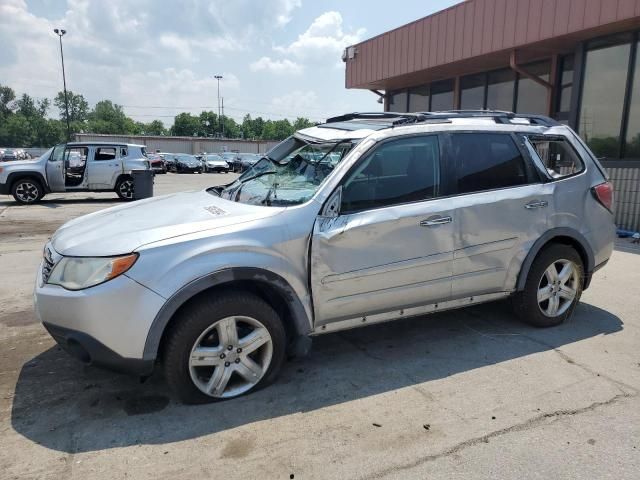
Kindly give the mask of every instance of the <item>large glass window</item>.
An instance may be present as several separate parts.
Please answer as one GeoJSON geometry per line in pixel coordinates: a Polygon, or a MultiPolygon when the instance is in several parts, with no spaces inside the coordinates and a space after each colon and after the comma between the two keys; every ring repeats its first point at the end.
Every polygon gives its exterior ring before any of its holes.
{"type": "Polygon", "coordinates": [[[487,95],[487,109],[498,110],[512,111],[513,107],[513,103],[515,83],[515,72],[509,69],[494,71],[489,73],[487,95]]]}
{"type": "Polygon", "coordinates": [[[484,102],[486,78],[486,74],[480,74],[478,75],[472,75],[461,78],[461,89],[460,108],[468,110],[484,109],[484,102]]]}
{"type": "Polygon", "coordinates": [[[627,75],[629,63],[630,43],[626,43],[587,51],[579,123],[579,133],[598,157],[618,157],[620,150],[620,133],[627,75]]]}
{"type": "MultiPolygon", "coordinates": [[[[520,75],[518,82],[518,90],[516,108],[517,113],[536,114],[547,115],[547,88],[532,80],[524,76],[520,75]]],[[[548,82],[549,81],[550,61],[542,61],[523,66],[524,70],[548,82]]]]}
{"type": "Polygon", "coordinates": [[[424,112],[429,111],[429,86],[427,85],[416,87],[409,89],[409,112],[424,112]]]}
{"type": "Polygon", "coordinates": [[[492,134],[488,133],[476,134],[461,133],[452,135],[452,153],[457,173],[457,193],[467,193],[521,185],[528,183],[524,161],[511,136],[507,134],[492,134]]]}
{"type": "Polygon", "coordinates": [[[633,86],[631,94],[626,143],[625,157],[640,158],[640,41],[637,46],[633,86]]]}
{"type": "Polygon", "coordinates": [[[431,111],[440,111],[453,109],[454,101],[454,89],[453,80],[445,80],[447,81],[436,82],[431,85],[431,111]]]}
{"type": "Polygon", "coordinates": [[[390,95],[389,98],[388,110],[391,112],[399,112],[403,113],[407,111],[407,91],[400,91],[399,92],[395,92],[390,95]]]}
{"type": "Polygon", "coordinates": [[[341,212],[346,213],[429,199],[438,196],[440,179],[438,138],[434,135],[405,138],[383,144],[363,160],[350,175],[344,185],[341,212]]]}

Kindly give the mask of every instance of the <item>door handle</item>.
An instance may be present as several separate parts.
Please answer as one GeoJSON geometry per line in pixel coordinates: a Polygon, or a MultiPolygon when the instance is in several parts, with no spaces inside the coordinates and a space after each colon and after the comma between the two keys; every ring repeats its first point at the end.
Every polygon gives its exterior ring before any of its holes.
{"type": "Polygon", "coordinates": [[[525,205],[526,210],[527,209],[533,209],[546,207],[549,203],[546,201],[533,201],[525,205]]]}
{"type": "Polygon", "coordinates": [[[452,221],[452,217],[448,216],[444,216],[446,217],[434,217],[424,220],[420,221],[420,226],[425,227],[429,227],[441,225],[451,223],[452,221]]]}

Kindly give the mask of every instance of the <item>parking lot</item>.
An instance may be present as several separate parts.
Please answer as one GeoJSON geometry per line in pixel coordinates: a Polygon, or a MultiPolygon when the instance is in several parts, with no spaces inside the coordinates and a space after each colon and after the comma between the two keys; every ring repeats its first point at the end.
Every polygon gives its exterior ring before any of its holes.
{"type": "MultiPolygon", "coordinates": [[[[240,399],[200,406],[184,406],[170,399],[161,374],[144,381],[84,366],[60,350],[34,317],[31,292],[44,241],[66,220],[120,203],[114,193],[50,194],[39,205],[18,207],[9,196],[0,197],[0,468],[0,478],[82,479],[143,478],[334,478],[637,478],[640,466],[640,248],[621,242],[608,265],[596,275],[570,322],[553,329],[536,329],[517,323],[505,302],[317,337],[309,358],[288,362],[275,385],[240,399]]],[[[210,186],[232,180],[232,174],[188,175],[157,175],[155,195],[210,186]]]]}

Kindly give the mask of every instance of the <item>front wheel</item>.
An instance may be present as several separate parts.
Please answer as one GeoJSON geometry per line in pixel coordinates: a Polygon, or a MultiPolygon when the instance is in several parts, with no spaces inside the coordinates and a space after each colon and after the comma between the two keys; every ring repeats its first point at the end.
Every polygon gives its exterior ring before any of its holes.
{"type": "Polygon", "coordinates": [[[14,183],[11,190],[13,196],[17,203],[25,205],[35,203],[41,199],[44,195],[44,191],[42,185],[38,181],[31,178],[23,178],[25,179],[20,179],[14,183]]]}
{"type": "Polygon", "coordinates": [[[214,297],[202,297],[181,312],[175,320],[175,327],[169,333],[163,351],[163,360],[165,375],[169,386],[183,403],[201,403],[233,398],[266,386],[275,379],[285,358],[286,338],[284,327],[277,313],[263,300],[251,294],[229,292],[223,295],[214,297]]]}
{"type": "Polygon", "coordinates": [[[124,177],[126,178],[121,179],[117,182],[115,190],[117,194],[121,199],[126,201],[130,201],[134,199],[134,186],[133,179],[129,177],[124,177]]]}
{"type": "Polygon", "coordinates": [[[581,257],[571,246],[555,244],[544,249],[533,262],[529,271],[524,290],[516,294],[513,303],[515,311],[520,318],[527,323],[539,327],[548,327],[557,325],[565,321],[572,313],[581,296],[583,288],[584,269],[581,257]]]}

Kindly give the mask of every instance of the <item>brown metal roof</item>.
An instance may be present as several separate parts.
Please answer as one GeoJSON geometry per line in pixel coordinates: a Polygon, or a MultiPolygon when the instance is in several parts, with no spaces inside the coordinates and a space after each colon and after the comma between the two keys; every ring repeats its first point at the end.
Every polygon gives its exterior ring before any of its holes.
{"type": "Polygon", "coordinates": [[[578,42],[595,36],[618,32],[640,27],[640,0],[469,0],[355,45],[357,55],[346,62],[346,88],[391,89],[508,65],[510,51],[517,47],[520,61],[527,61],[557,53],[572,51],[578,42]]]}

